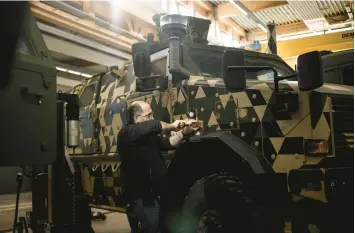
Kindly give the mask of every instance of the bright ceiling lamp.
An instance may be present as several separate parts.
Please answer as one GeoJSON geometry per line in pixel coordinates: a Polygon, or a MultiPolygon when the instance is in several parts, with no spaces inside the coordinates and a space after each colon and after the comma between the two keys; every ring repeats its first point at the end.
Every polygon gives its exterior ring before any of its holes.
{"type": "Polygon", "coordinates": [[[344,27],[346,28],[331,29],[330,29],[324,32],[327,34],[329,34],[339,32],[350,30],[354,29],[352,28],[354,27],[344,27]]]}
{"type": "Polygon", "coordinates": [[[297,39],[309,37],[316,36],[324,34],[324,32],[313,32],[311,33],[307,33],[303,34],[293,35],[282,37],[279,38],[278,41],[283,41],[297,39]]]}
{"type": "Polygon", "coordinates": [[[60,67],[56,67],[57,70],[64,72],[70,73],[76,75],[90,78],[91,76],[92,78],[92,75],[84,73],[83,73],[76,71],[71,70],[60,67]]]}

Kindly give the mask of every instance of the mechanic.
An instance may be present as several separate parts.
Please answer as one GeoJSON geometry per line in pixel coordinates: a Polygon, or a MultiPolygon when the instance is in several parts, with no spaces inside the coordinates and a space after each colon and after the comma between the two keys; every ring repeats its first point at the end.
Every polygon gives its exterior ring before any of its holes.
{"type": "Polygon", "coordinates": [[[141,232],[141,227],[148,233],[157,233],[159,226],[159,196],[164,185],[164,177],[167,171],[166,165],[160,151],[163,150],[172,149],[180,144],[188,137],[199,130],[199,128],[193,128],[196,121],[192,120],[185,121],[181,120],[177,120],[171,124],[153,119],[153,113],[149,104],[142,101],[136,101],[131,104],[128,110],[128,124],[118,133],[118,152],[121,157],[121,174],[124,180],[123,189],[123,196],[126,206],[126,211],[132,233],[141,232]],[[172,136],[168,137],[161,136],[172,131],[179,131],[172,136]]]}

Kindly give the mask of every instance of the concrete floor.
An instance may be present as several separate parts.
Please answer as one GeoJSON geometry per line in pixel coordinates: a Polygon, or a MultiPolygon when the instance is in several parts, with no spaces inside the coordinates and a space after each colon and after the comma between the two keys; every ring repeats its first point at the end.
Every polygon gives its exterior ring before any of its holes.
{"type": "MultiPolygon", "coordinates": [[[[93,227],[96,233],[130,233],[130,228],[127,219],[126,215],[121,213],[114,213],[102,210],[93,209],[93,211],[99,211],[106,214],[107,218],[105,221],[101,221],[97,220],[93,221],[93,227]]],[[[0,195],[0,233],[12,232],[12,228],[14,217],[15,205],[16,199],[16,195],[10,194],[12,195],[0,195]]],[[[31,193],[22,193],[20,197],[19,208],[19,216],[25,216],[25,213],[31,210],[31,193]]]]}
{"type": "Polygon", "coordinates": [[[130,233],[130,228],[127,219],[126,215],[121,213],[108,213],[107,215],[106,213],[107,219],[103,221],[95,221],[93,222],[93,226],[95,233],[130,233]]]}
{"type": "MultiPolygon", "coordinates": [[[[13,224],[15,208],[16,199],[16,195],[1,195],[0,198],[0,232],[5,231],[3,230],[11,229],[13,224]]],[[[19,206],[19,216],[25,216],[26,212],[31,210],[32,207],[31,202],[31,193],[22,193],[20,197],[19,206]]]]}

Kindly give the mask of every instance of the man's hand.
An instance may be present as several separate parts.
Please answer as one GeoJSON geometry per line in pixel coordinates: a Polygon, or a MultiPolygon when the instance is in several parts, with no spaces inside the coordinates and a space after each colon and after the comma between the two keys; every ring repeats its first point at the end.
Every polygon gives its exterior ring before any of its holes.
{"type": "Polygon", "coordinates": [[[200,127],[197,127],[195,128],[187,125],[187,127],[186,125],[182,131],[182,133],[184,136],[189,135],[196,132],[200,130],[200,127]]]}
{"type": "Polygon", "coordinates": [[[185,136],[190,136],[195,133],[201,129],[201,127],[198,121],[191,119],[189,120],[182,120],[184,121],[178,120],[176,121],[172,124],[170,125],[175,125],[172,127],[175,127],[174,131],[179,131],[170,136],[169,141],[172,146],[176,147],[186,139],[185,136]]]}
{"type": "Polygon", "coordinates": [[[177,120],[172,123],[170,125],[169,123],[161,122],[163,130],[164,131],[166,132],[171,131],[176,131],[180,129],[185,126],[185,122],[182,120],[177,120]]]}
{"type": "Polygon", "coordinates": [[[184,136],[185,135],[189,135],[198,131],[202,128],[201,127],[198,121],[194,120],[195,119],[191,119],[186,121],[185,122],[185,126],[182,132],[184,136]]]}
{"type": "Polygon", "coordinates": [[[191,127],[195,128],[199,128],[200,126],[200,122],[196,120],[192,119],[188,119],[190,120],[186,120],[184,121],[185,125],[191,126],[191,127]]]}
{"type": "Polygon", "coordinates": [[[185,121],[181,120],[177,120],[175,121],[173,122],[175,123],[172,123],[173,130],[179,129],[185,126],[186,122],[185,124],[185,121]]]}

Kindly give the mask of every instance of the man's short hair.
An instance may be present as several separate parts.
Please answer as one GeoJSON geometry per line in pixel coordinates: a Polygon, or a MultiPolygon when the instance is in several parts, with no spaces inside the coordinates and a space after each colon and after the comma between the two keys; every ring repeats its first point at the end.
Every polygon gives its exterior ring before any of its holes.
{"type": "Polygon", "coordinates": [[[127,124],[133,124],[135,123],[134,118],[137,115],[139,115],[143,113],[143,110],[139,102],[134,102],[129,106],[128,111],[128,120],[127,124]]]}

